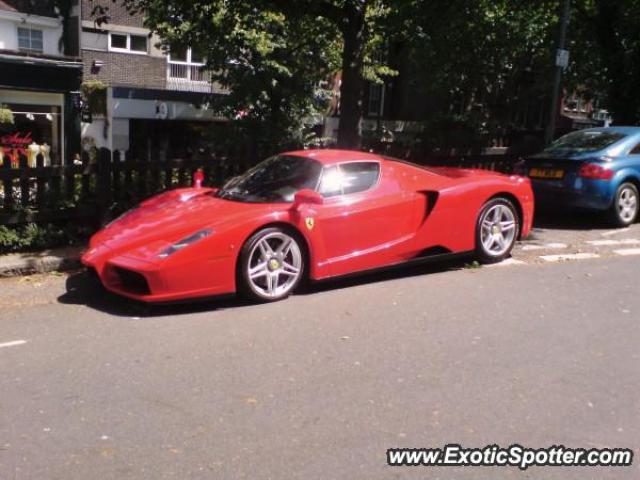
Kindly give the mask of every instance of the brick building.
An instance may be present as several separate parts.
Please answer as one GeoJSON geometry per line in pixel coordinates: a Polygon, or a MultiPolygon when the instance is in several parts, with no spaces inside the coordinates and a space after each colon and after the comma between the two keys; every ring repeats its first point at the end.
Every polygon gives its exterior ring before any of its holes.
{"type": "Polygon", "coordinates": [[[215,137],[216,125],[224,121],[215,114],[209,106],[223,91],[211,82],[208,74],[202,70],[203,61],[192,48],[175,48],[170,54],[159,47],[160,40],[145,27],[143,14],[130,15],[120,3],[107,0],[82,0],[81,53],[84,64],[84,77],[86,83],[105,89],[106,100],[104,111],[94,111],[90,123],[83,123],[83,143],[85,147],[105,147],[115,151],[130,151],[132,155],[152,160],[183,156],[195,151],[215,149],[215,137]],[[97,23],[96,7],[107,7],[107,22],[97,23]]]}

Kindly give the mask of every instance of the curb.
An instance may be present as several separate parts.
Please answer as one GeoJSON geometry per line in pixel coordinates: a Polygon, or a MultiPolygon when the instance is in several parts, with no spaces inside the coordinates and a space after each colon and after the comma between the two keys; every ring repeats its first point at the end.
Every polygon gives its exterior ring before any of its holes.
{"type": "Polygon", "coordinates": [[[38,252],[20,253],[4,255],[0,255],[0,277],[11,277],[69,270],[81,267],[80,257],[83,250],[81,247],[67,247],[67,248],[38,252]]]}

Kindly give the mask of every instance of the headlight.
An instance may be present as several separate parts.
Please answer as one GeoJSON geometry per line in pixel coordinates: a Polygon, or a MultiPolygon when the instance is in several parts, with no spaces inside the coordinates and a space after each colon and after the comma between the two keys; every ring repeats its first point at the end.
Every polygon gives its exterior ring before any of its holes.
{"type": "Polygon", "coordinates": [[[213,230],[209,229],[203,229],[189,236],[184,238],[165,249],[161,251],[158,255],[161,258],[165,258],[182,249],[196,242],[213,234],[213,230]]]}

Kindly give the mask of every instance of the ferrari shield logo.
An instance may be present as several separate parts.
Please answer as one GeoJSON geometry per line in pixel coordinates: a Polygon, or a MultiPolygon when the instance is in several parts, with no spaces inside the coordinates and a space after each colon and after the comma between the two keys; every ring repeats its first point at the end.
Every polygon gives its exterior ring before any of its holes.
{"type": "Polygon", "coordinates": [[[305,220],[306,228],[307,226],[308,230],[312,230],[314,228],[315,222],[314,218],[310,217],[306,217],[305,220]]]}

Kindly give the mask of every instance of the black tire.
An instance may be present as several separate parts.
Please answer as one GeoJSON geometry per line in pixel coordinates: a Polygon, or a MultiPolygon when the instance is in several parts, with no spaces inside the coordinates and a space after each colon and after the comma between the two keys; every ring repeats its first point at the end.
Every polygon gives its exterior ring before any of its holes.
{"type": "MultiPolygon", "coordinates": [[[[485,264],[491,264],[500,262],[509,257],[514,246],[519,236],[521,226],[518,211],[510,200],[502,197],[498,197],[490,200],[483,205],[478,216],[476,224],[475,235],[476,242],[475,255],[479,262],[485,264]],[[513,232],[509,231],[508,239],[505,239],[505,246],[501,248],[499,252],[493,252],[486,247],[483,242],[483,222],[487,219],[487,215],[498,206],[501,206],[509,211],[514,223],[513,228],[513,232]]],[[[504,213],[509,217],[505,210],[504,213]]],[[[505,232],[501,232],[503,236],[505,232]]]]}
{"type": "Polygon", "coordinates": [[[612,224],[617,227],[628,227],[636,221],[638,217],[638,210],[640,206],[640,196],[637,188],[633,183],[627,182],[623,182],[618,188],[612,205],[609,211],[609,218],[612,224]],[[623,204],[629,196],[633,197],[635,202],[635,211],[631,212],[623,208],[623,204]]]}
{"type": "MultiPolygon", "coordinates": [[[[273,302],[283,300],[296,290],[305,275],[306,257],[306,251],[302,242],[298,234],[291,230],[278,227],[269,227],[261,230],[252,235],[245,243],[242,248],[239,257],[237,269],[237,276],[238,290],[240,294],[251,301],[264,302],[273,302]],[[290,239],[295,245],[292,250],[296,248],[300,257],[299,270],[294,280],[286,286],[286,290],[279,294],[269,296],[256,285],[256,280],[252,281],[249,274],[250,269],[257,253],[256,249],[259,243],[274,236],[285,236],[290,239]]],[[[277,273],[277,269],[270,273],[277,273]]],[[[278,281],[276,280],[276,290],[278,281]]]]}

